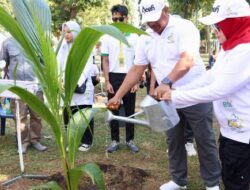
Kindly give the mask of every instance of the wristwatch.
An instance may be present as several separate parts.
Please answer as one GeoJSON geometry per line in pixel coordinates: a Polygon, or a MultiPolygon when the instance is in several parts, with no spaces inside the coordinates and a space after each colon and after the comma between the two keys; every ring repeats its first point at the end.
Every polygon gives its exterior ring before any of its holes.
{"type": "Polygon", "coordinates": [[[171,88],[173,83],[172,82],[168,77],[164,77],[166,78],[162,78],[164,79],[160,82],[166,85],[169,85],[170,89],[171,88]]]}

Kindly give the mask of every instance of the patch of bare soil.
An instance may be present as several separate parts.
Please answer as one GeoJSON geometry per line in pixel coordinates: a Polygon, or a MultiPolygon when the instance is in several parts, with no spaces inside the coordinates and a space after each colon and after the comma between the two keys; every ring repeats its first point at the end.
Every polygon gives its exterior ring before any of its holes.
{"type": "Polygon", "coordinates": [[[6,187],[0,187],[0,190],[25,190],[29,188],[27,187],[30,187],[36,184],[40,184],[41,182],[41,180],[35,180],[22,178],[22,179],[17,180],[17,181],[10,185],[6,187]]]}
{"type": "MultiPolygon", "coordinates": [[[[138,168],[134,168],[126,166],[121,166],[109,165],[101,163],[97,163],[100,167],[104,174],[106,189],[109,190],[142,190],[143,188],[143,184],[145,180],[150,175],[145,171],[143,170],[138,168]]],[[[56,173],[50,176],[49,176],[47,180],[45,181],[37,180],[25,179],[21,179],[17,181],[8,187],[0,188],[0,190],[22,190],[29,189],[27,188],[37,184],[46,183],[46,181],[55,181],[64,189],[66,189],[66,182],[64,176],[60,173],[56,173]]],[[[96,185],[92,185],[90,179],[84,176],[81,182],[79,190],[98,190],[98,189],[96,185]]]]}
{"type": "Polygon", "coordinates": [[[117,166],[111,165],[99,164],[101,169],[104,173],[105,178],[106,186],[108,190],[138,190],[142,189],[143,183],[145,179],[145,177],[147,177],[150,175],[145,171],[143,170],[138,168],[134,168],[126,166],[117,166]]]}

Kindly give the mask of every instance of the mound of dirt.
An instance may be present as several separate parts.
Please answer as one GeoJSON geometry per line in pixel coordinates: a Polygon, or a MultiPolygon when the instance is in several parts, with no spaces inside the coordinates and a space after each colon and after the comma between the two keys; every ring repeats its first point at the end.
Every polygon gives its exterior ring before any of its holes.
{"type": "Polygon", "coordinates": [[[144,170],[138,168],[134,168],[126,166],[118,166],[102,164],[98,163],[101,169],[104,173],[105,178],[106,186],[108,190],[137,190],[142,189],[142,185],[144,181],[144,178],[149,176],[149,174],[144,170]]]}
{"type": "MultiPolygon", "coordinates": [[[[105,185],[107,190],[141,190],[146,177],[150,176],[149,175],[146,171],[143,170],[138,168],[134,168],[126,166],[118,166],[100,163],[97,163],[100,167],[104,174],[105,185]]],[[[59,172],[48,177],[46,181],[42,181],[29,179],[21,179],[9,186],[1,189],[5,190],[9,190],[9,189],[13,190],[28,189],[28,187],[38,184],[45,183],[48,181],[55,181],[64,189],[66,189],[66,181],[63,175],[59,172]]],[[[79,188],[79,190],[98,190],[97,186],[96,185],[92,185],[91,180],[86,176],[84,176],[79,188]]]]}

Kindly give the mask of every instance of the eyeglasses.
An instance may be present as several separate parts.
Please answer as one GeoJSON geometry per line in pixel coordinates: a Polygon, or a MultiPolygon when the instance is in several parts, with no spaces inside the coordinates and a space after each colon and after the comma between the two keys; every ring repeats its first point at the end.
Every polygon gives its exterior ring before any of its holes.
{"type": "Polygon", "coordinates": [[[212,26],[211,24],[211,28],[214,30],[219,32],[221,30],[219,26],[217,24],[213,24],[212,26]]]}
{"type": "Polygon", "coordinates": [[[124,21],[124,17],[112,17],[112,21],[115,22],[119,22],[117,21],[122,22],[124,21]]]}

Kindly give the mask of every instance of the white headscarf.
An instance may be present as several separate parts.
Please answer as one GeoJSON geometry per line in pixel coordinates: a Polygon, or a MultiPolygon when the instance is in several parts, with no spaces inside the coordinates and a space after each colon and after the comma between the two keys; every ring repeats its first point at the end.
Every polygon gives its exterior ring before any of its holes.
{"type": "Polygon", "coordinates": [[[73,21],[69,21],[67,22],[62,24],[62,33],[65,26],[67,26],[69,28],[73,35],[73,41],[75,39],[77,35],[81,30],[81,29],[78,23],[77,23],[73,21]]]}
{"type": "MultiPolygon", "coordinates": [[[[66,68],[66,64],[68,55],[71,47],[76,37],[81,30],[79,24],[73,21],[68,21],[62,25],[62,32],[65,26],[66,26],[69,28],[73,35],[73,41],[69,43],[64,39],[58,53],[57,58],[59,66],[59,71],[62,71],[63,75],[66,68]]],[[[91,53],[91,55],[78,82],[79,85],[81,85],[86,79],[90,77],[90,69],[92,68],[91,66],[93,62],[93,56],[91,53]]]]}
{"type": "Polygon", "coordinates": [[[71,47],[76,37],[81,30],[79,24],[73,21],[69,21],[67,22],[62,24],[62,33],[65,26],[67,26],[69,28],[73,35],[73,41],[69,43],[64,39],[58,52],[57,59],[59,65],[59,69],[64,72],[68,55],[71,47]]]}

